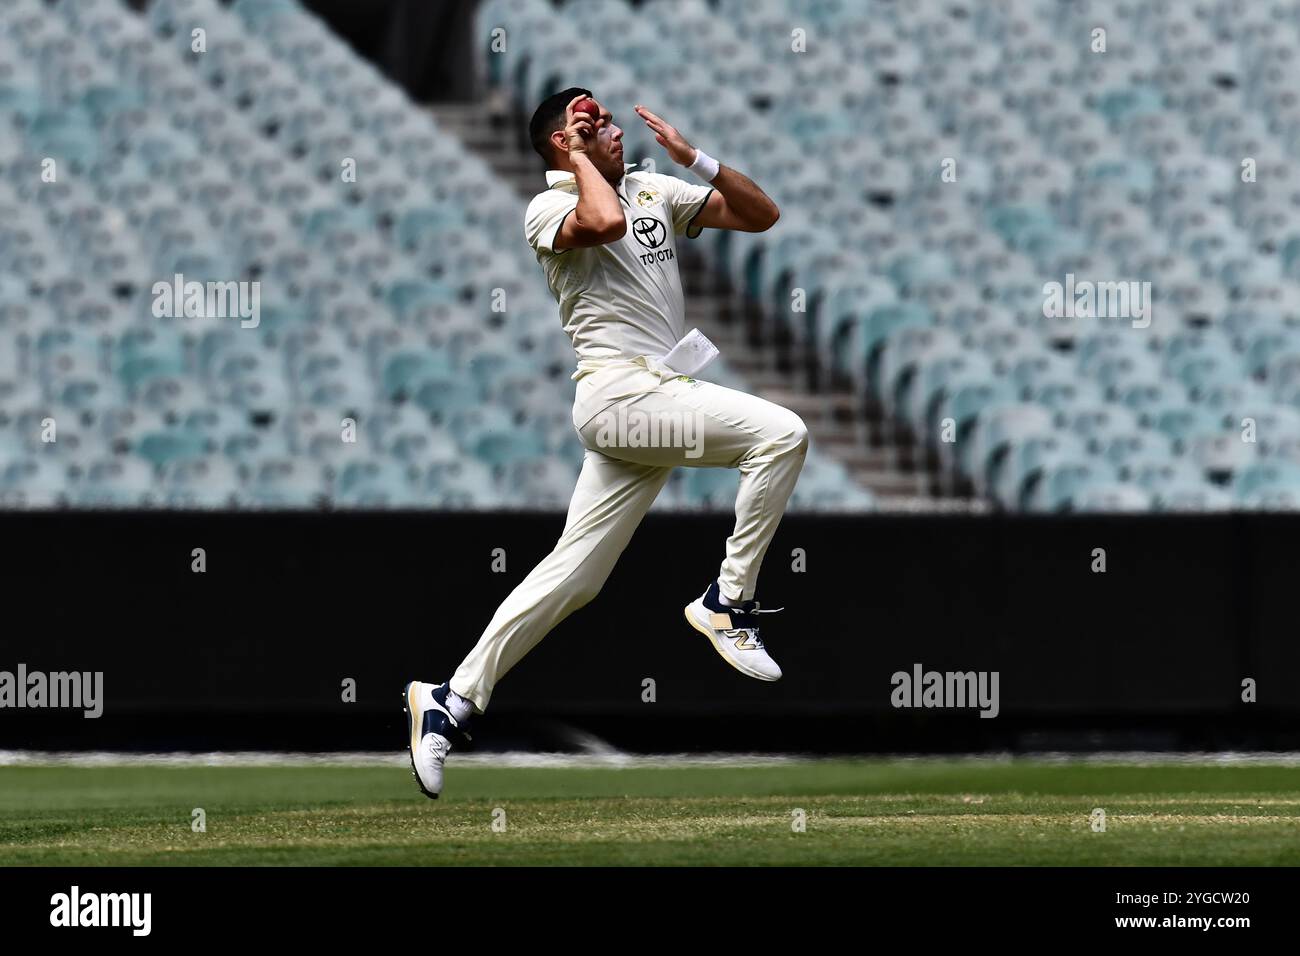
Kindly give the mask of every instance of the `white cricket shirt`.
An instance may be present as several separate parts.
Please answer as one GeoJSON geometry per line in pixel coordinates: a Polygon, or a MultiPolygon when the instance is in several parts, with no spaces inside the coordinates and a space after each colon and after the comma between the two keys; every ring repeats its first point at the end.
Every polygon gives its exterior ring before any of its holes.
{"type": "Polygon", "coordinates": [[[545,273],[547,282],[559,305],[562,323],[580,360],[665,355],[685,334],[685,306],[677,260],[677,236],[684,234],[693,239],[703,227],[693,222],[714,188],[665,175],[634,170],[633,164],[625,164],[625,176],[614,186],[628,223],[624,237],[609,244],[556,251],[552,245],[563,221],[576,207],[579,194],[573,173],[555,170],[545,172],[549,188],[532,199],[525,215],[525,235],[545,273]]]}

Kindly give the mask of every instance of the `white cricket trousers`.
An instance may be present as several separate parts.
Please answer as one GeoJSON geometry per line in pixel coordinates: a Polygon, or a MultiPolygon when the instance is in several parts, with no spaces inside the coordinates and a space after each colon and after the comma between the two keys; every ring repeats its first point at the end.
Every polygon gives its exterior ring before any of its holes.
{"type": "Polygon", "coordinates": [[[562,619],[595,598],[641,520],[676,466],[737,468],[740,472],[735,524],[718,577],[721,593],[729,599],[753,599],[760,566],[807,455],[808,439],[804,422],[789,410],[746,393],[678,375],[649,358],[581,363],[573,419],[586,451],[563,532],[553,549],[502,602],[480,639],[450,680],[451,689],[484,712],[496,683],[562,619]]]}

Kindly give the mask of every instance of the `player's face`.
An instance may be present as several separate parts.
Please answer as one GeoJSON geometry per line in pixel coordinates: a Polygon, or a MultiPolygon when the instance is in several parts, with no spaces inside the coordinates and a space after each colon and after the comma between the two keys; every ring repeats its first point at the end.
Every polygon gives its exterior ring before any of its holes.
{"type": "Polygon", "coordinates": [[[624,154],[622,142],[623,130],[614,123],[611,112],[597,101],[601,109],[593,144],[588,144],[588,155],[595,166],[607,177],[621,175],[623,170],[624,154]]]}

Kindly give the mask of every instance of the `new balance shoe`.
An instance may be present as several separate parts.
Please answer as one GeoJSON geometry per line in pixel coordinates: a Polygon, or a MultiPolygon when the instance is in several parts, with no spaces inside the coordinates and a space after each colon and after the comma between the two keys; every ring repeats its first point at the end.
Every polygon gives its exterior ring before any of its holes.
{"type": "Polygon", "coordinates": [[[747,676],[766,681],[775,681],[781,678],[782,671],[767,652],[759,636],[758,615],[776,612],[783,609],[762,610],[757,601],[749,601],[738,607],[727,606],[720,601],[718,585],[715,581],[704,594],[685,608],[686,619],[696,629],[709,638],[717,652],[732,666],[747,676]]]}
{"type": "Polygon", "coordinates": [[[469,719],[457,722],[447,705],[448,684],[437,685],[415,681],[407,684],[403,692],[403,708],[407,718],[409,747],[413,774],[423,794],[437,800],[442,788],[444,763],[453,746],[462,747],[472,740],[467,732],[469,719]]]}

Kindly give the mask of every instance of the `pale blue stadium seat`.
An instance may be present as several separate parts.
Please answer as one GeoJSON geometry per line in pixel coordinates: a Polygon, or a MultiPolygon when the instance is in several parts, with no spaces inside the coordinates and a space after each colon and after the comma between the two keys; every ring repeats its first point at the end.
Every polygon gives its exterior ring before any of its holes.
{"type": "Polygon", "coordinates": [[[860,367],[879,398],[886,393],[881,391],[877,381],[874,372],[879,362],[879,353],[883,344],[890,336],[904,328],[929,326],[934,325],[934,317],[926,308],[915,304],[902,302],[895,304],[878,306],[854,322],[849,344],[845,351],[854,371],[860,367]]]}
{"type": "Polygon", "coordinates": [[[1088,491],[1113,487],[1115,480],[1114,470],[1094,458],[1086,461],[1056,464],[1044,468],[1040,477],[1029,492],[1027,504],[1030,511],[1046,512],[1075,509],[1088,491]]]}
{"type": "Polygon", "coordinates": [[[1029,348],[1020,353],[1005,356],[1000,366],[1005,369],[1008,381],[1024,397],[1042,383],[1054,381],[1069,381],[1074,374],[1070,361],[1064,356],[1041,349],[1029,348]]]}
{"type": "Polygon", "coordinates": [[[818,511],[850,511],[857,512],[873,510],[876,506],[873,496],[855,483],[844,468],[836,462],[815,456],[807,460],[791,498],[791,507],[801,510],[818,511]]]}
{"type": "Polygon", "coordinates": [[[183,509],[214,509],[233,507],[238,501],[242,486],[237,467],[231,460],[219,455],[208,455],[174,461],[162,468],[156,493],[165,507],[183,509]]]}
{"type": "Polygon", "coordinates": [[[419,494],[410,469],[395,461],[379,459],[344,464],[334,483],[332,498],[336,507],[371,508],[397,508],[418,506],[419,494]]]}
{"type": "Polygon", "coordinates": [[[1079,410],[1100,408],[1105,406],[1104,392],[1095,383],[1079,378],[1067,378],[1052,376],[1040,380],[1029,386],[1024,394],[1026,398],[1046,409],[1051,410],[1062,416],[1067,416],[1071,413],[1079,410]]]}
{"type": "Polygon", "coordinates": [[[299,509],[316,507],[324,500],[328,490],[328,485],[322,466],[306,459],[290,457],[271,457],[250,460],[242,466],[246,475],[245,484],[247,499],[254,506],[279,509],[299,509]]]}
{"type": "Polygon", "coordinates": [[[133,442],[132,449],[133,453],[153,465],[159,467],[186,459],[201,457],[211,450],[211,445],[202,434],[183,427],[174,426],[142,434],[133,442]]]}
{"type": "MultiPolygon", "coordinates": [[[[917,434],[934,434],[936,430],[934,420],[936,410],[940,402],[960,385],[966,385],[976,380],[988,381],[993,379],[992,361],[982,353],[952,354],[942,352],[938,354],[926,353],[918,362],[916,374],[910,377],[902,376],[895,386],[895,408],[903,410],[907,421],[917,434]]],[[[1008,393],[1005,400],[1012,398],[1008,393]]]]}
{"type": "Polygon", "coordinates": [[[1232,484],[1232,492],[1239,503],[1246,507],[1270,509],[1293,507],[1300,502],[1300,464],[1282,460],[1258,461],[1241,469],[1234,477],[1232,484]]]}
{"type": "Polygon", "coordinates": [[[482,405],[484,397],[482,389],[463,374],[431,372],[417,376],[409,386],[410,399],[418,407],[434,414],[436,420],[443,423],[464,410],[472,410],[482,405]]]}
{"type": "Polygon", "coordinates": [[[1088,450],[1080,438],[1067,433],[1030,435],[1011,444],[1006,455],[996,466],[991,483],[994,498],[1007,510],[1020,510],[1025,507],[1029,483],[1037,481],[1044,469],[1066,464],[1087,461],[1088,450]]]}
{"type": "Polygon", "coordinates": [[[984,491],[996,484],[1000,463],[1009,448],[1031,436],[1056,433],[1056,426],[1052,412],[1041,405],[1023,402],[993,407],[977,417],[971,437],[969,463],[966,470],[980,490],[984,491]]]}
{"type": "Polygon", "coordinates": [[[567,510],[578,475],[578,469],[574,462],[564,460],[553,455],[522,460],[508,467],[504,481],[505,487],[522,490],[525,506],[545,510],[567,510]]]}
{"type": "Polygon", "coordinates": [[[47,457],[30,456],[5,460],[0,458],[0,507],[11,508],[46,508],[58,506],[66,502],[68,479],[66,466],[47,457]]]}
{"type": "Polygon", "coordinates": [[[510,466],[522,461],[544,457],[548,454],[544,437],[531,429],[519,427],[504,428],[487,427],[469,429],[463,432],[462,443],[481,461],[490,466],[510,466]]]}
{"type": "Polygon", "coordinates": [[[1152,494],[1137,486],[1118,482],[1091,484],[1072,499],[1072,510],[1079,512],[1104,512],[1108,513],[1143,512],[1151,510],[1155,500],[1152,494]]]}
{"type": "Polygon", "coordinates": [[[154,501],[156,494],[156,481],[153,467],[144,460],[132,457],[118,456],[90,462],[85,468],[84,472],[70,490],[71,502],[82,507],[104,508],[149,506],[154,501]]]}
{"type": "Polygon", "coordinates": [[[683,491],[686,500],[691,506],[724,510],[734,504],[739,479],[737,473],[730,469],[690,467],[686,469],[683,478],[683,491]]]}
{"type": "Polygon", "coordinates": [[[454,372],[450,356],[430,348],[407,348],[387,354],[382,360],[382,382],[385,393],[393,398],[411,393],[421,379],[434,376],[451,376],[454,372]]]}
{"type": "Polygon", "coordinates": [[[417,493],[421,495],[427,506],[454,509],[487,508],[505,505],[505,496],[496,490],[491,471],[483,462],[463,456],[460,460],[449,462],[436,462],[424,470],[417,483],[417,493]]]}
{"type": "Polygon", "coordinates": [[[1236,430],[1197,434],[1188,441],[1187,456],[1208,477],[1220,477],[1238,474],[1258,457],[1258,445],[1243,441],[1241,432],[1236,430]]]}

